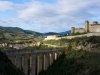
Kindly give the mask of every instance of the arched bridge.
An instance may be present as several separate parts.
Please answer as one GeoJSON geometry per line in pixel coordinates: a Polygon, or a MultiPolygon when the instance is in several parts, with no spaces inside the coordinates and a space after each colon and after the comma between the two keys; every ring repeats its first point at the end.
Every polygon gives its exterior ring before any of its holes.
{"type": "Polygon", "coordinates": [[[56,48],[52,49],[40,50],[8,50],[2,51],[6,53],[8,57],[16,67],[23,71],[25,74],[26,75],[38,75],[38,73],[42,70],[47,70],[48,67],[52,64],[54,60],[56,60],[59,56],[65,49],[63,48],[56,48]]]}

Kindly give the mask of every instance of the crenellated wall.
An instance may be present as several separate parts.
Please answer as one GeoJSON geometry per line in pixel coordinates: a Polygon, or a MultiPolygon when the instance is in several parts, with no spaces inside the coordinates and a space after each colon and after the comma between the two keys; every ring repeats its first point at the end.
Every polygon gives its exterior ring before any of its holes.
{"type": "Polygon", "coordinates": [[[74,34],[75,33],[84,33],[85,31],[85,29],[83,28],[75,28],[74,34]]]}
{"type": "Polygon", "coordinates": [[[25,75],[38,75],[38,73],[42,70],[47,70],[47,69],[53,62],[53,61],[57,59],[61,53],[62,52],[64,51],[64,48],[54,48],[56,49],[41,50],[6,50],[1,52],[5,52],[10,60],[11,60],[14,65],[25,73],[25,75]]]}

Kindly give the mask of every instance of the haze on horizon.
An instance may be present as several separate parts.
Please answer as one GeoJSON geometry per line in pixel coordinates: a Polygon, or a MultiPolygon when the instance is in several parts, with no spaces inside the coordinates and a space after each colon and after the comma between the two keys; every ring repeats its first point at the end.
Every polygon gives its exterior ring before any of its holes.
{"type": "Polygon", "coordinates": [[[87,20],[89,20],[91,24],[93,21],[97,21],[100,22],[100,0],[0,0],[0,26],[13,27],[19,27],[24,29],[29,30],[40,32],[59,32],[66,31],[71,29],[71,27],[84,27],[84,22],[87,20]]]}

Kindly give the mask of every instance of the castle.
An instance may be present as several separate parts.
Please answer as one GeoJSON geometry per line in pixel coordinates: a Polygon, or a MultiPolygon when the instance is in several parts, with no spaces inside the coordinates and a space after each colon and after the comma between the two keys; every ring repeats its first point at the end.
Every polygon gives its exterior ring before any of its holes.
{"type": "Polygon", "coordinates": [[[92,33],[96,32],[100,32],[100,23],[99,25],[97,21],[95,21],[91,24],[89,24],[89,21],[86,21],[85,24],[85,28],[78,28],[72,27],[71,29],[71,33],[81,33],[88,32],[92,33]]]}

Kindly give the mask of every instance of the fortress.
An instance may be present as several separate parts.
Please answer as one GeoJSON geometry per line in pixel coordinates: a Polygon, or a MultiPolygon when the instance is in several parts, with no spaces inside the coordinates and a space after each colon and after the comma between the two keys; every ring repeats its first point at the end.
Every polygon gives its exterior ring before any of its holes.
{"type": "Polygon", "coordinates": [[[48,36],[43,40],[58,40],[63,38],[72,39],[73,38],[87,36],[87,37],[94,36],[100,36],[100,23],[99,25],[97,21],[95,21],[91,24],[89,24],[89,21],[85,21],[85,28],[78,28],[72,27],[71,29],[71,33],[88,33],[86,34],[74,36],[73,35],[71,36],[59,37],[56,35],[48,36]]]}
{"type": "Polygon", "coordinates": [[[71,33],[79,33],[90,32],[91,33],[100,32],[100,23],[99,25],[97,21],[95,21],[91,24],[89,24],[89,21],[86,21],[85,24],[85,28],[78,28],[72,27],[71,29],[71,33]]]}

